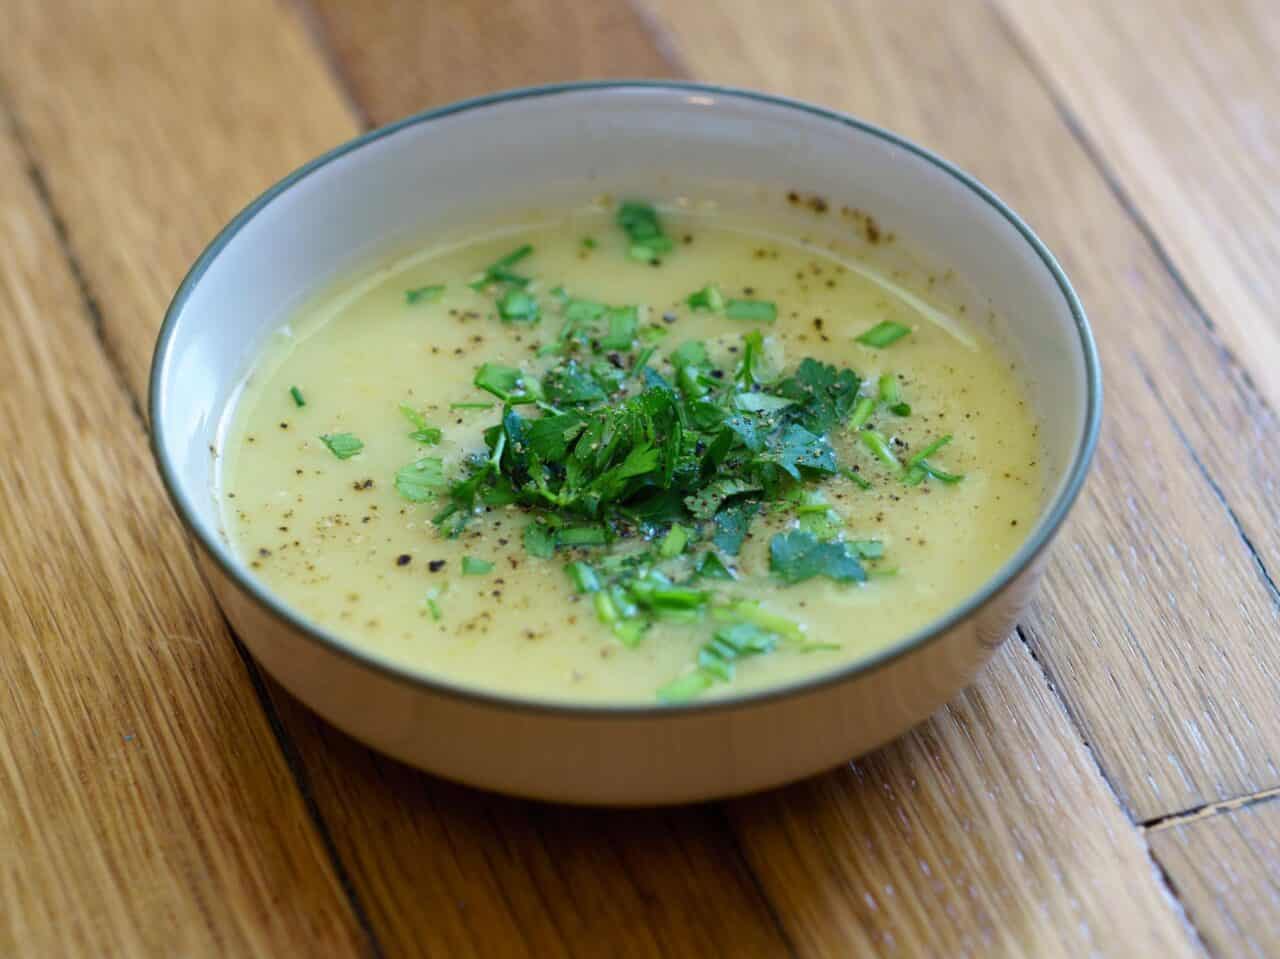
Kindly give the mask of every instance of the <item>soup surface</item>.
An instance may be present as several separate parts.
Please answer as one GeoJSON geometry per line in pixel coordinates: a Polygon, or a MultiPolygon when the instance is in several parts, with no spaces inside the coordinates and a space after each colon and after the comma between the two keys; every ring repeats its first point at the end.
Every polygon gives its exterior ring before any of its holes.
{"type": "Polygon", "coordinates": [[[663,212],[636,202],[426,250],[361,277],[310,303],[272,343],[248,378],[224,434],[219,479],[227,535],[261,580],[301,614],[373,654],[449,682],[543,699],[637,703],[726,696],[823,672],[873,653],[941,615],[977,588],[1014,552],[1036,517],[1042,495],[1036,423],[1024,388],[985,328],[946,306],[924,273],[912,289],[838,245],[772,235],[766,225],[663,212]]]}

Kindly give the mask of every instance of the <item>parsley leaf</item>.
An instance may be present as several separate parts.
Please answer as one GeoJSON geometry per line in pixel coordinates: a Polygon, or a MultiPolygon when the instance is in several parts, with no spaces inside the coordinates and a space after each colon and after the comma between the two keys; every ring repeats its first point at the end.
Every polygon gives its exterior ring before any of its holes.
{"type": "Polygon", "coordinates": [[[336,433],[334,434],[323,434],[318,437],[336,458],[343,460],[348,459],[359,453],[364,447],[363,442],[352,433],[336,433]]]}
{"type": "Polygon", "coordinates": [[[770,541],[770,569],[785,582],[794,584],[819,576],[825,576],[838,582],[863,582],[868,577],[857,556],[857,551],[844,542],[821,542],[811,533],[801,529],[775,534],[770,541]]]}
{"type": "Polygon", "coordinates": [[[749,500],[741,500],[719,510],[714,517],[715,532],[712,538],[712,543],[727,555],[736,556],[740,550],[751,521],[761,508],[759,501],[749,500]]]}
{"type": "Polygon", "coordinates": [[[447,485],[444,478],[443,461],[440,457],[423,457],[397,471],[394,480],[394,486],[403,497],[412,502],[424,502],[435,497],[436,493],[447,485]]]}

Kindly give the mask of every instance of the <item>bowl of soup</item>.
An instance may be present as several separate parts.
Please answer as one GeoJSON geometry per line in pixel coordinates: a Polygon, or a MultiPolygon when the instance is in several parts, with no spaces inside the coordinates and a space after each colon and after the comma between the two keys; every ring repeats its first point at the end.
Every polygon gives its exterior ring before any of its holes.
{"type": "Polygon", "coordinates": [[[884,130],[821,108],[755,93],[675,82],[576,84],[514,91],[427,112],[357,138],[299,169],[253,202],[215,238],[178,289],[157,341],[150,395],[154,455],[227,618],[257,661],[299,700],[362,742],[419,768],[475,786],[549,800],[620,805],[693,801],[759,790],[829,768],[886,742],[926,717],[975,677],[1030,600],[1048,545],[1082,486],[1096,437],[1101,397],[1098,363],[1084,312],[1060,267],[1029,227],[987,189],[943,160],[884,130]]]}

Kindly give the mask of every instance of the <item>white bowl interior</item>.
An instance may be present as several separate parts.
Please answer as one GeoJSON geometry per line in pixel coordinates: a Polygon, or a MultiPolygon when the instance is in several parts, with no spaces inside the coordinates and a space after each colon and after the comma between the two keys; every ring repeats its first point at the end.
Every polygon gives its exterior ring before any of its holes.
{"type": "Polygon", "coordinates": [[[1003,335],[1037,396],[1048,481],[1042,524],[1048,522],[1081,447],[1089,414],[1086,348],[1064,284],[1015,218],[962,176],[893,138],[815,110],[734,92],[638,86],[560,91],[493,100],[420,122],[410,121],[318,165],[231,227],[197,267],[175,304],[153,382],[156,442],[203,538],[226,564],[250,574],[221,541],[211,456],[225,409],[266,338],[299,304],[324,286],[407,239],[435,231],[448,233],[508,211],[576,205],[599,193],[695,197],[733,208],[752,196],[781,197],[794,188],[867,211],[933,262],[956,270],[1004,318],[1003,335]]]}

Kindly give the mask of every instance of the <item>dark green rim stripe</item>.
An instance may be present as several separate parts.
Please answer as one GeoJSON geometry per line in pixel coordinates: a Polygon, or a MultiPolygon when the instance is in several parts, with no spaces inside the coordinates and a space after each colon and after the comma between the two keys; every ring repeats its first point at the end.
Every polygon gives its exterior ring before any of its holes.
{"type": "Polygon", "coordinates": [[[884,129],[844,114],[796,100],[732,87],[656,80],[626,80],[571,83],[522,88],[470,99],[416,114],[352,139],[295,170],[257,197],[221,230],[195,262],[172,298],[159,333],[150,373],[149,408],[152,447],[165,487],[180,518],[225,575],[270,615],[313,640],[367,668],[426,691],[512,711],[560,714],[569,717],[676,718],[693,713],[739,709],[849,681],[874,671],[936,639],[983,607],[1034,561],[1056,533],[1083,485],[1097,440],[1101,416],[1102,384],[1096,348],[1082,305],[1056,259],[1026,223],[988,188],[948,161],[884,129]],[[191,292],[220,253],[249,221],[281,194],[330,162],[406,128],[498,104],[565,94],[643,90],[725,97],[794,110],[872,135],[922,159],[954,178],[998,211],[1030,245],[1055,280],[1075,320],[1087,376],[1087,406],[1084,427],[1069,469],[1068,479],[1031,536],[1016,553],[981,589],[945,616],[879,652],[844,667],[796,683],[729,698],[676,705],[600,705],[521,698],[449,683],[377,658],[297,615],[250,575],[215,531],[198,522],[160,440],[164,415],[162,388],[173,330],[191,292]]]}

